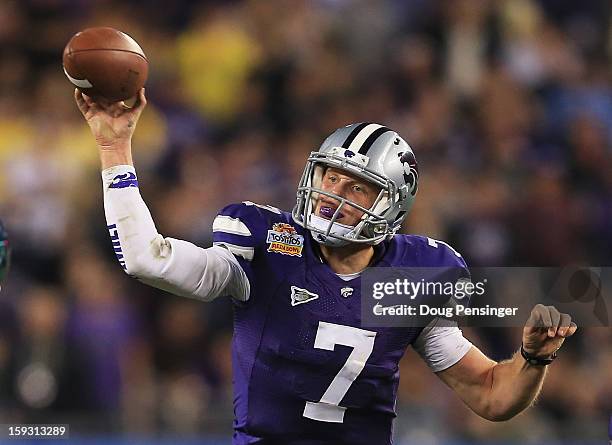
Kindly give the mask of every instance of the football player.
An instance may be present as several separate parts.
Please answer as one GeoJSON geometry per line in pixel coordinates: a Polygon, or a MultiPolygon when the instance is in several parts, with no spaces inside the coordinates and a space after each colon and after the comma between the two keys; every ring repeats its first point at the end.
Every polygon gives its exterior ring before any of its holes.
{"type": "Polygon", "coordinates": [[[234,444],[328,444],[375,445],[390,444],[399,376],[398,364],[407,347],[413,346],[436,374],[474,411],[488,420],[507,420],[528,407],[539,393],[547,367],[566,337],[575,333],[576,325],[553,307],[536,306],[524,331],[522,348],[508,361],[496,363],[465,339],[457,326],[436,326],[436,320],[424,328],[363,328],[361,322],[360,273],[369,266],[444,267],[467,268],[463,258],[446,244],[424,237],[397,234],[415,198],[418,185],[418,168],[412,148],[395,132],[379,124],[359,123],[335,130],[309,157],[297,190],[297,203],[292,213],[247,201],[223,208],[212,224],[214,245],[206,250],[186,241],[160,236],[142,198],[131,155],[131,136],[146,102],[143,90],[132,110],[119,103],[96,102],[75,90],[75,98],[96,139],[101,157],[105,213],[114,248],[123,270],[140,281],[175,294],[207,301],[227,295],[235,302],[234,332],[232,347],[235,401],[234,444]]]}

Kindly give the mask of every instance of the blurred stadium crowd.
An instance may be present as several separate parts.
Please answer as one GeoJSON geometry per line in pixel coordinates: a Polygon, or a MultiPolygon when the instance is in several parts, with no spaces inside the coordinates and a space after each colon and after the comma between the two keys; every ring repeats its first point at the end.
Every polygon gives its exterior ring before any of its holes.
{"type": "MultiPolygon", "coordinates": [[[[162,234],[210,246],[212,219],[226,203],[248,200],[291,209],[305,158],[335,128],[355,121],[376,121],[399,131],[415,150],[421,171],[419,194],[404,231],[445,239],[465,255],[469,265],[562,265],[573,261],[612,267],[612,4],[606,0],[302,0],[231,1],[3,0],[0,6],[0,214],[12,237],[14,267],[0,295],[0,422],[69,422],[74,432],[228,434],[231,429],[231,304],[227,301],[205,304],[164,294],[128,279],[116,262],[105,226],[97,152],[91,136],[72,99],[72,89],[61,70],[61,51],[72,34],[85,27],[107,25],[126,31],[140,43],[150,60],[149,103],[133,140],[142,193],[162,234]]],[[[495,424],[478,419],[410,352],[403,361],[396,436],[408,443],[434,444],[452,440],[534,443],[604,439],[612,401],[612,338],[609,328],[583,328],[567,342],[550,373],[537,407],[507,423],[495,424]]],[[[507,357],[520,345],[519,329],[465,329],[466,336],[496,359],[507,357]]]]}

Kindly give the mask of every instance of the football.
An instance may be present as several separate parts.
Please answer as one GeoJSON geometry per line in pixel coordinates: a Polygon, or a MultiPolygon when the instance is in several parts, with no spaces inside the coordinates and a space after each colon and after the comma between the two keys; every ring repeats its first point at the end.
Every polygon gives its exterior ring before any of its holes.
{"type": "Polygon", "coordinates": [[[70,82],[90,97],[97,98],[101,97],[113,102],[124,100],[134,97],[145,84],[148,73],[148,61],[142,49],[136,41],[125,33],[110,27],[93,27],[79,32],[72,37],[66,46],[63,53],[63,69],[70,82]]]}

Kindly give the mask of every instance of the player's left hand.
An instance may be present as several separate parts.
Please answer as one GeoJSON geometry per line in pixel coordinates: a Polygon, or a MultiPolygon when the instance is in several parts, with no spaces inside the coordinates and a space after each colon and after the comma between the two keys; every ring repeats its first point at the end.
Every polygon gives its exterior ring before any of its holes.
{"type": "Polygon", "coordinates": [[[569,314],[561,313],[553,306],[545,306],[541,304],[537,304],[532,310],[530,316],[525,325],[522,338],[524,350],[531,355],[544,358],[550,356],[560,348],[566,338],[574,334],[577,329],[577,325],[572,321],[569,314]]]}

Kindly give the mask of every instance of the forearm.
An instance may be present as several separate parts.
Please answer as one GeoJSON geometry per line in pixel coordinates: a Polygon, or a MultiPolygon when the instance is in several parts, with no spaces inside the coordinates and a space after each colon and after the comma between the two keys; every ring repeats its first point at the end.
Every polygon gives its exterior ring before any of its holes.
{"type": "Polygon", "coordinates": [[[499,363],[491,360],[475,346],[456,364],[436,374],[459,395],[464,402],[475,412],[482,417],[494,421],[508,420],[531,405],[540,392],[547,370],[542,364],[550,363],[566,337],[573,335],[576,331],[577,327],[568,314],[560,314],[556,308],[539,304],[533,308],[529,319],[523,331],[522,343],[529,362],[518,352],[509,360],[499,363]],[[529,364],[532,362],[541,364],[529,364]]]}
{"type": "Polygon", "coordinates": [[[486,379],[484,386],[487,390],[485,405],[485,417],[491,420],[507,420],[513,417],[531,405],[540,392],[546,373],[547,366],[532,366],[521,356],[520,352],[516,352],[510,360],[498,363],[491,367],[486,379]]]}
{"type": "Polygon", "coordinates": [[[145,283],[178,295],[192,297],[208,301],[222,295],[231,295],[238,299],[247,300],[249,291],[248,279],[231,253],[220,247],[204,249],[185,241],[164,237],[158,233],[150,213],[140,194],[134,168],[126,165],[119,165],[103,170],[104,198],[105,214],[114,249],[121,265],[128,274],[137,278],[145,283]]]}
{"type": "Polygon", "coordinates": [[[105,170],[109,168],[121,165],[126,165],[133,166],[133,163],[131,149],[131,142],[129,141],[110,147],[98,146],[101,163],[101,169],[105,170]]]}

